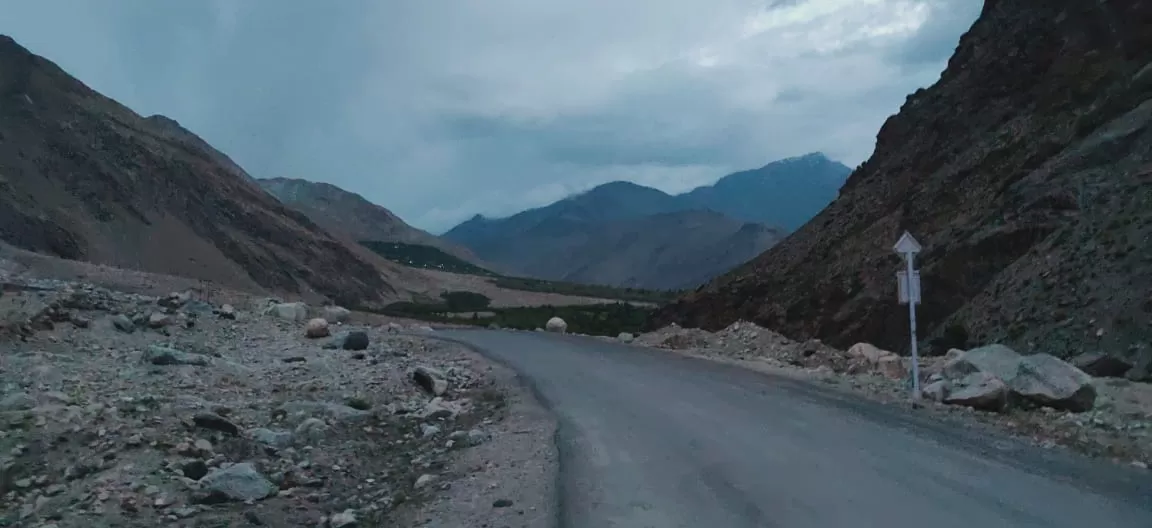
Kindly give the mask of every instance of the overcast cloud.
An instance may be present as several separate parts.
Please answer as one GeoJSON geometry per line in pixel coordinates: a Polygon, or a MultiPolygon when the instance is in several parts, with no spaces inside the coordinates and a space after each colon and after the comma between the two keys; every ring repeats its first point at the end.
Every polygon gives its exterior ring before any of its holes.
{"type": "Polygon", "coordinates": [[[871,154],[877,129],[914,89],[934,83],[959,39],[979,14],[981,0],[335,0],[207,0],[158,2],[154,0],[7,0],[0,18],[0,31],[54,61],[92,87],[146,115],[160,113],[176,119],[233,158],[256,177],[295,177],[334,183],[389,208],[414,225],[439,232],[476,213],[503,215],[549,202],[600,183],[623,178],[675,193],[780,158],[819,150],[853,167],[871,154]]]}

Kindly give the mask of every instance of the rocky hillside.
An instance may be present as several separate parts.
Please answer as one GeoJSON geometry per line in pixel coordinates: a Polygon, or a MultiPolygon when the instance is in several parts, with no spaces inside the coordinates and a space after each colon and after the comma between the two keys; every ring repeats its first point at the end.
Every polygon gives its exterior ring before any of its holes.
{"type": "Polygon", "coordinates": [[[817,337],[842,347],[864,340],[891,349],[906,350],[907,310],[896,303],[894,274],[901,264],[890,248],[905,228],[917,236],[926,248],[921,257],[925,300],[920,309],[921,334],[936,354],[968,341],[1003,342],[1023,352],[1043,351],[1066,357],[1085,351],[1103,351],[1144,365],[1133,377],[1149,376],[1152,269],[1152,81],[1152,4],[1131,0],[1087,4],[1068,0],[988,1],[935,86],[915,92],[878,133],[875,154],[850,176],[838,199],[790,237],[760,257],[659,312],[652,326],[673,322],[716,330],[743,318],[797,337],[817,337]]]}
{"type": "Polygon", "coordinates": [[[330,184],[297,179],[280,178],[256,179],[257,184],[286,205],[303,213],[315,222],[329,231],[345,233],[357,241],[391,242],[433,247],[466,261],[477,261],[475,255],[467,249],[409,225],[389,210],[371,202],[360,195],[330,184]]]}
{"type": "Polygon", "coordinates": [[[237,287],[320,295],[349,302],[374,302],[394,292],[375,265],[301,214],[286,207],[253,184],[250,177],[229,158],[163,115],[146,118],[88,88],[50,61],[29,52],[8,37],[0,36],[0,239],[20,247],[61,257],[206,279],[237,287]]]}
{"type": "Polygon", "coordinates": [[[442,237],[470,248],[481,258],[510,272],[548,279],[644,288],[692,288],[774,245],[782,233],[801,224],[834,199],[850,169],[818,152],[775,162],[762,168],[728,175],[716,182],[679,195],[670,195],[659,190],[627,182],[611,182],[541,208],[532,209],[507,218],[491,219],[477,216],[445,233],[442,237]]]}

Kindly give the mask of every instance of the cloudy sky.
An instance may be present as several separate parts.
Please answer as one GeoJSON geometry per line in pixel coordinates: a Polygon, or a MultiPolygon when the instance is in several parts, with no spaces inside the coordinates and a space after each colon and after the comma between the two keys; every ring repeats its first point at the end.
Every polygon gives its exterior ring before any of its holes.
{"type": "Polygon", "coordinates": [[[162,112],[213,143],[257,177],[295,177],[329,182],[361,194],[420,227],[438,232],[476,213],[503,215],[546,203],[603,182],[624,179],[676,192],[782,158],[819,150],[853,167],[870,155],[878,128],[916,88],[934,83],[960,37],[980,13],[981,0],[207,0],[160,2],[154,0],[5,0],[0,30],[100,91],[146,115],[162,112]]]}

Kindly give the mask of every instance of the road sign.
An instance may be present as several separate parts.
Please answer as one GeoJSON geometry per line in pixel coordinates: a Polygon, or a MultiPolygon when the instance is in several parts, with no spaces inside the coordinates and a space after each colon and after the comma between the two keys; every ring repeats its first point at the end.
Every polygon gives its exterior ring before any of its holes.
{"type": "Polygon", "coordinates": [[[900,304],[908,304],[910,300],[917,304],[921,304],[921,295],[920,274],[919,270],[914,272],[911,284],[909,284],[908,278],[908,274],[907,270],[897,271],[898,295],[900,304]]]}
{"type": "Polygon", "coordinates": [[[922,251],[922,245],[908,232],[906,230],[896,243],[893,248],[894,251],[901,254],[914,254],[922,251]]]}
{"type": "Polygon", "coordinates": [[[893,247],[894,251],[904,257],[906,269],[897,273],[898,293],[900,303],[909,305],[910,334],[912,373],[912,398],[917,401],[921,396],[920,389],[916,327],[916,305],[921,302],[920,274],[914,267],[914,259],[916,254],[922,252],[922,245],[906,230],[893,247]]]}

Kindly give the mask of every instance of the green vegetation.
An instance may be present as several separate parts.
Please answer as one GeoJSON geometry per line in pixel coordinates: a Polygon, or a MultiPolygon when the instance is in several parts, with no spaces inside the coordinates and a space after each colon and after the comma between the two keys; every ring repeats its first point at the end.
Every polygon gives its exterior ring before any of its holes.
{"type": "Polygon", "coordinates": [[[673,290],[651,290],[635,288],[623,288],[601,285],[594,285],[526,278],[504,276],[472,264],[432,246],[392,242],[360,241],[361,245],[389,260],[414,268],[438,270],[454,273],[466,274],[493,278],[494,285],[506,289],[637,302],[661,304],[671,301],[678,297],[682,292],[673,290]]]}
{"type": "Polygon", "coordinates": [[[578,296],[660,304],[671,301],[678,297],[681,292],[673,290],[650,290],[635,288],[624,288],[601,285],[594,285],[534,279],[499,276],[492,282],[497,286],[508,289],[536,292],[551,293],[573,296],[578,296]]]}
{"type": "Polygon", "coordinates": [[[483,276],[498,276],[495,273],[470,263],[432,246],[394,242],[366,241],[360,241],[361,245],[389,260],[414,268],[438,270],[447,272],[483,276]]]}
{"type": "Polygon", "coordinates": [[[648,307],[640,307],[627,303],[621,303],[569,306],[548,306],[501,308],[488,308],[487,297],[469,292],[447,292],[441,295],[445,302],[429,303],[397,302],[387,306],[379,312],[386,315],[435,322],[488,326],[494,324],[500,327],[524,330],[542,328],[551,317],[560,317],[567,323],[569,332],[594,335],[615,336],[622,332],[638,333],[653,309],[648,307]],[[459,317],[452,314],[475,312],[467,317],[459,317]]]}

